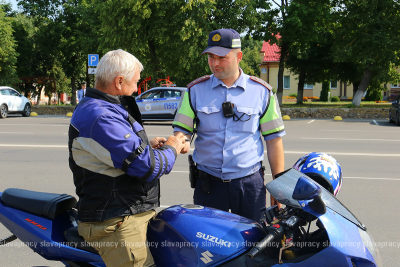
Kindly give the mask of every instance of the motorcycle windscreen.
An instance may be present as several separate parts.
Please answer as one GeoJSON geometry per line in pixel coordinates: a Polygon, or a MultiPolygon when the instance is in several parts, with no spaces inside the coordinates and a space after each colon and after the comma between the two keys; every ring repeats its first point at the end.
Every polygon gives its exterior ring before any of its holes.
{"type": "MultiPolygon", "coordinates": [[[[306,175],[294,169],[289,169],[276,179],[272,181],[266,185],[267,189],[276,200],[281,203],[285,205],[294,207],[302,209],[302,208],[298,201],[292,198],[293,193],[298,180],[301,177],[306,177],[314,181],[306,175]]],[[[344,205],[334,196],[324,188],[320,185],[321,191],[321,198],[325,204],[325,205],[361,228],[365,230],[365,227],[344,205]]]]}
{"type": "Polygon", "coordinates": [[[265,236],[261,226],[254,221],[240,216],[219,210],[191,204],[186,204],[169,207],[158,214],[157,217],[150,221],[147,234],[149,246],[157,266],[186,266],[184,267],[210,265],[227,261],[237,256],[252,247],[265,236]]]}

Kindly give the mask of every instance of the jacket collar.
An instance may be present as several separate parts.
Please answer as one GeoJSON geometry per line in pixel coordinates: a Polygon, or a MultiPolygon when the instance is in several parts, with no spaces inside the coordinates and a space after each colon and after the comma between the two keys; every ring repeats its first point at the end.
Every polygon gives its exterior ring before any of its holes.
{"type": "Polygon", "coordinates": [[[101,91],[94,88],[88,88],[87,87],[85,96],[106,101],[111,103],[114,104],[121,104],[120,97],[107,94],[101,91]]]}

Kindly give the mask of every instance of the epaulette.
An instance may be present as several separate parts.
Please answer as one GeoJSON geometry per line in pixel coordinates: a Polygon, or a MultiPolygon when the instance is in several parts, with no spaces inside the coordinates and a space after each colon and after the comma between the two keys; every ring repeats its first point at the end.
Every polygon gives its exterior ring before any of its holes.
{"type": "Polygon", "coordinates": [[[272,90],[272,86],[270,85],[265,81],[260,78],[259,78],[255,76],[250,76],[250,79],[258,83],[259,83],[267,88],[267,89],[271,91],[272,90]]]}
{"type": "Polygon", "coordinates": [[[203,76],[193,81],[187,85],[187,88],[190,88],[199,83],[207,80],[210,79],[210,75],[207,75],[203,76]]]}

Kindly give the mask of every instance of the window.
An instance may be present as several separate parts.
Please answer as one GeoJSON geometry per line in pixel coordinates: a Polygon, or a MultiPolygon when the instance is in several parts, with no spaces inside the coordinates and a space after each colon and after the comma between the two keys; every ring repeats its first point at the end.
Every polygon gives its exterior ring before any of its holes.
{"type": "Polygon", "coordinates": [[[286,89],[290,89],[290,76],[284,76],[283,79],[283,88],[286,89]]]}
{"type": "Polygon", "coordinates": [[[309,84],[305,83],[304,85],[304,89],[313,89],[313,84],[309,84]]]}
{"type": "Polygon", "coordinates": [[[172,97],[172,92],[174,91],[168,90],[164,91],[163,92],[163,98],[168,98],[172,97]]]}
{"type": "Polygon", "coordinates": [[[3,95],[10,95],[10,93],[8,89],[3,89],[5,90],[0,90],[2,96],[3,95]]]}
{"type": "Polygon", "coordinates": [[[151,99],[160,98],[161,94],[161,91],[159,90],[154,90],[156,91],[152,91],[145,94],[140,98],[142,99],[151,99]]]}
{"type": "Polygon", "coordinates": [[[337,89],[337,80],[332,80],[330,86],[331,89],[337,89]]]}
{"type": "MultiPolygon", "coordinates": [[[[283,89],[290,89],[290,76],[284,76],[283,79],[283,89]]],[[[279,85],[279,80],[277,75],[277,88],[279,85]]]]}
{"type": "Polygon", "coordinates": [[[399,88],[400,87],[399,84],[391,84],[391,88],[399,88]]]}
{"type": "Polygon", "coordinates": [[[15,96],[19,96],[19,93],[13,90],[9,90],[10,94],[10,95],[15,96]]]}
{"type": "Polygon", "coordinates": [[[266,68],[261,68],[261,73],[266,73],[266,68]]]}

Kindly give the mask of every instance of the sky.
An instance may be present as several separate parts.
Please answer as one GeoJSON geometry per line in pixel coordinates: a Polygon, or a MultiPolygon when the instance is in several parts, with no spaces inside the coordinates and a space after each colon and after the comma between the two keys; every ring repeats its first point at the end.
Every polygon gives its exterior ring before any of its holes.
{"type": "Polygon", "coordinates": [[[5,0],[5,2],[11,2],[13,10],[17,10],[17,0],[5,0]]]}

